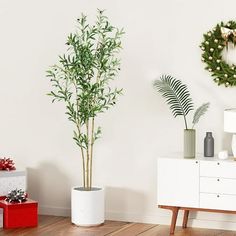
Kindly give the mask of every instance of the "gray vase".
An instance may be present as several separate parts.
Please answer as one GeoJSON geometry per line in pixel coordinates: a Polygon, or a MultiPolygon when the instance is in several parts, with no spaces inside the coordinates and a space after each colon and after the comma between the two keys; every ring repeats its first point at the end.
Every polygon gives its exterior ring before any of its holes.
{"type": "Polygon", "coordinates": [[[212,132],[206,132],[206,137],[204,139],[204,157],[214,157],[214,138],[212,136],[212,132]]]}
{"type": "Polygon", "coordinates": [[[196,134],[195,129],[185,129],[184,132],[184,158],[195,158],[195,148],[196,138],[196,134]]]}

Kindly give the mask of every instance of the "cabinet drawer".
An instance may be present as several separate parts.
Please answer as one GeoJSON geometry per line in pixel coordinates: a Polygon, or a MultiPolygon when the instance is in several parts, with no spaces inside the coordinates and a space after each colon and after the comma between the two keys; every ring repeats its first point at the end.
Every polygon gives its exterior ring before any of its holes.
{"type": "Polygon", "coordinates": [[[235,178],[236,180],[236,162],[232,161],[200,161],[200,176],[213,177],[231,178],[235,178]]]}
{"type": "Polygon", "coordinates": [[[212,193],[229,194],[235,194],[236,196],[236,179],[227,179],[223,178],[205,177],[201,177],[200,180],[200,192],[208,193],[212,193]]]}
{"type": "Polygon", "coordinates": [[[216,194],[200,193],[200,208],[210,209],[227,210],[236,211],[236,195],[232,195],[216,194]]]}

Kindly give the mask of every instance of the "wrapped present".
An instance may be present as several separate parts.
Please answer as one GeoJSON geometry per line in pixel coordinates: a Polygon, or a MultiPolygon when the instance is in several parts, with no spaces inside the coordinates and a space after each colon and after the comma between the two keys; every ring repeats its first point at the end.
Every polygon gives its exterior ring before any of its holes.
{"type": "MultiPolygon", "coordinates": [[[[5,171],[0,170],[0,196],[6,196],[9,192],[15,189],[21,189],[24,191],[26,191],[26,171],[19,170],[5,171]]],[[[0,198],[1,200],[1,197],[0,198]]]]}
{"type": "Polygon", "coordinates": [[[4,227],[3,226],[3,209],[0,208],[0,228],[4,227]]]}
{"type": "Polygon", "coordinates": [[[27,199],[27,201],[20,203],[10,203],[4,200],[0,200],[0,208],[3,208],[3,228],[8,229],[12,228],[27,227],[36,227],[38,223],[38,204],[35,200],[27,199]]]}

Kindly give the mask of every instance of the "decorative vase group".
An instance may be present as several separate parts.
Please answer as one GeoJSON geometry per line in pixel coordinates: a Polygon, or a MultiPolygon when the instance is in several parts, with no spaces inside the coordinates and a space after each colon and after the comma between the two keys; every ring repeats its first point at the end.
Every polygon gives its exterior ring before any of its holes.
{"type": "MultiPolygon", "coordinates": [[[[184,132],[184,158],[195,158],[196,150],[196,130],[194,129],[185,129],[184,132]]],[[[204,139],[204,157],[214,157],[214,139],[212,136],[212,132],[206,132],[206,136],[204,139]]]]}

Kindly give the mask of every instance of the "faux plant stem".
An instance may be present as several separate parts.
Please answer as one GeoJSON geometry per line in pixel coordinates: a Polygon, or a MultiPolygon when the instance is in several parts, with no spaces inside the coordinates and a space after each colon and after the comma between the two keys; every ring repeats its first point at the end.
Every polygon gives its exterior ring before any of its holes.
{"type": "Polygon", "coordinates": [[[89,191],[91,187],[89,184],[90,182],[89,178],[90,176],[90,171],[89,164],[90,160],[89,149],[90,144],[89,135],[89,121],[90,120],[86,121],[86,131],[88,140],[87,141],[86,156],[87,157],[86,160],[87,158],[86,163],[86,170],[87,168],[86,175],[86,179],[87,185],[86,187],[89,191]]]}
{"type": "MultiPolygon", "coordinates": [[[[94,128],[95,122],[94,115],[96,114],[93,114],[91,127],[92,126],[91,130],[90,143],[90,161],[89,165],[90,173],[90,180],[89,184],[91,188],[92,186],[92,172],[93,156],[93,148],[95,140],[94,128]]],[[[100,79],[100,72],[99,70],[96,78],[96,83],[99,83],[100,79]]],[[[93,98],[93,104],[95,104],[96,97],[96,93],[93,98]]],[[[97,51],[99,43],[99,40],[97,43],[96,51],[97,51]]]]}
{"type": "Polygon", "coordinates": [[[183,117],[184,117],[185,126],[186,130],[188,129],[187,122],[185,114],[183,117]]]}
{"type": "Polygon", "coordinates": [[[95,140],[94,139],[94,125],[95,121],[94,120],[94,116],[92,119],[92,123],[91,136],[91,140],[90,155],[90,181],[89,185],[92,186],[92,170],[93,154],[93,145],[95,140]]]}
{"type": "MultiPolygon", "coordinates": [[[[83,173],[83,187],[85,188],[86,185],[85,180],[85,160],[84,149],[81,147],[80,146],[82,158],[83,173]]],[[[78,133],[81,134],[79,126],[77,124],[78,133]]]]}
{"type": "MultiPolygon", "coordinates": [[[[78,115],[79,111],[79,98],[78,89],[76,85],[76,83],[77,82],[73,81],[74,88],[75,88],[76,104],[76,116],[77,120],[76,125],[79,135],[81,135],[81,133],[80,120],[78,115]]],[[[85,168],[85,159],[84,150],[82,146],[80,146],[82,158],[83,178],[83,186],[85,189],[86,185],[85,168]]]]}

